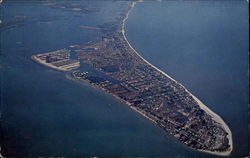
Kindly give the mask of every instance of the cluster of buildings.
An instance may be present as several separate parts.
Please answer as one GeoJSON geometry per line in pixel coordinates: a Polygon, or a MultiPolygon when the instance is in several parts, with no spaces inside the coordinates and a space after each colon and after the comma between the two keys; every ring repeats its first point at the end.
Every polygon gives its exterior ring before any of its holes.
{"type": "Polygon", "coordinates": [[[229,150],[230,147],[228,143],[227,132],[223,129],[222,125],[214,121],[213,118],[200,108],[197,102],[183,86],[163,74],[154,68],[139,57],[136,54],[128,45],[119,32],[116,35],[109,37],[76,50],[80,58],[83,59],[86,64],[91,64],[95,69],[104,73],[108,76],[113,78],[115,80],[112,81],[104,76],[92,76],[92,79],[85,73],[78,70],[72,73],[76,77],[85,80],[122,100],[131,106],[156,122],[159,126],[185,144],[196,149],[221,152],[229,150]],[[92,47],[92,51],[87,51],[92,47]]]}
{"type": "Polygon", "coordinates": [[[98,41],[92,42],[86,45],[79,45],[72,47],[78,58],[77,60],[70,59],[70,52],[66,49],[56,51],[45,54],[36,55],[38,58],[52,64],[57,67],[68,66],[73,62],[75,67],[70,68],[71,70],[78,69],[71,72],[73,76],[81,80],[87,81],[92,85],[101,89],[118,98],[126,103],[158,124],[163,129],[188,146],[196,149],[214,152],[225,152],[230,150],[229,140],[227,136],[228,134],[221,124],[217,122],[206,112],[200,108],[199,104],[183,86],[158,70],[138,56],[134,50],[129,45],[123,35],[121,23],[110,23],[109,25],[105,25],[102,29],[104,35],[102,39],[98,41]],[[101,76],[85,72],[79,69],[80,60],[85,64],[91,65],[94,69],[103,73],[101,76]]]}
{"type": "Polygon", "coordinates": [[[70,58],[71,50],[67,49],[61,49],[51,52],[45,53],[32,56],[35,60],[43,64],[56,69],[66,71],[70,71],[74,69],[76,69],[80,67],[80,61],[75,59],[72,59],[70,58]]]}

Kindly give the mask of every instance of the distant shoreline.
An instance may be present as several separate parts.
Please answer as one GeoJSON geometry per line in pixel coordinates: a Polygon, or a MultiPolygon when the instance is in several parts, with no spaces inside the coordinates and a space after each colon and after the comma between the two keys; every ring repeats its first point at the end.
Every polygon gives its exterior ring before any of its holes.
{"type": "MultiPolygon", "coordinates": [[[[211,117],[212,115],[212,119],[217,122],[221,124],[228,134],[227,137],[229,141],[230,149],[231,150],[224,152],[215,152],[204,150],[197,150],[199,151],[208,153],[223,156],[229,156],[231,153],[233,149],[232,134],[231,130],[221,117],[210,109],[197,98],[190,92],[180,83],[175,80],[167,74],[153,65],[141,56],[131,45],[127,39],[125,33],[125,23],[128,18],[131,11],[134,7],[136,3],[137,2],[132,2],[130,10],[127,12],[126,16],[123,20],[122,25],[122,33],[124,38],[129,46],[136,54],[139,57],[145,62],[167,77],[169,78],[180,85],[197,101],[200,108],[207,112],[211,117]]],[[[150,120],[152,120],[151,118],[150,120]]]]}

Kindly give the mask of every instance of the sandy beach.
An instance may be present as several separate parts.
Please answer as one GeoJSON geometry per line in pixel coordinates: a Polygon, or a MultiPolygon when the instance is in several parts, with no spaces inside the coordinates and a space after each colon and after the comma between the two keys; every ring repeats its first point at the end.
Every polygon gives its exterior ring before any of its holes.
{"type": "MultiPolygon", "coordinates": [[[[224,129],[228,134],[227,137],[229,141],[230,149],[229,151],[225,152],[214,152],[203,150],[199,150],[199,151],[217,155],[226,156],[230,155],[233,149],[232,134],[231,130],[229,128],[222,118],[211,110],[205,105],[197,98],[190,92],[181,84],[175,80],[167,74],[150,63],[141,56],[131,45],[127,39],[125,33],[125,25],[126,21],[128,18],[130,13],[134,7],[136,3],[137,2],[132,2],[130,10],[127,13],[125,17],[122,22],[122,29],[121,31],[123,35],[123,37],[126,41],[130,48],[134,51],[137,56],[141,58],[144,62],[151,66],[165,76],[172,80],[176,83],[183,87],[189,95],[193,97],[193,98],[197,103],[200,107],[202,109],[211,116],[214,121],[219,123],[224,129]]],[[[119,100],[126,103],[130,107],[134,110],[142,115],[155,123],[156,123],[152,115],[152,119],[151,116],[147,116],[146,114],[135,107],[131,106],[132,105],[128,102],[108,92],[104,89],[100,87],[98,87],[90,83],[87,83],[98,89],[101,89],[107,93],[113,96],[119,100]]],[[[33,55],[31,58],[35,61],[49,67],[53,68],[57,70],[64,71],[70,71],[66,68],[68,67],[57,67],[52,64],[48,63],[47,63],[43,60],[39,59],[36,55],[33,55]]]]}
{"type": "Polygon", "coordinates": [[[62,71],[66,71],[68,70],[58,67],[57,67],[49,63],[44,62],[46,61],[41,60],[37,57],[35,56],[37,55],[32,55],[31,58],[35,61],[48,67],[54,68],[54,69],[62,71]]]}
{"type": "MultiPolygon", "coordinates": [[[[211,110],[205,105],[197,98],[190,92],[187,90],[186,90],[197,102],[201,109],[202,109],[207,112],[211,117],[212,115],[213,120],[221,124],[225,131],[228,133],[227,138],[229,139],[230,151],[224,152],[214,152],[202,150],[198,150],[200,151],[208,153],[217,155],[226,156],[230,155],[233,149],[232,134],[231,130],[230,129],[226,123],[224,122],[222,118],[211,110]]],[[[124,38],[128,44],[131,49],[145,62],[154,68],[158,71],[162,73],[164,75],[180,85],[185,89],[186,89],[184,86],[175,80],[167,74],[150,63],[141,56],[131,45],[127,39],[125,33],[125,23],[128,18],[130,13],[134,6],[135,6],[136,2],[132,2],[131,7],[131,9],[127,12],[126,16],[123,20],[122,29],[122,33],[124,37],[124,38]]]]}

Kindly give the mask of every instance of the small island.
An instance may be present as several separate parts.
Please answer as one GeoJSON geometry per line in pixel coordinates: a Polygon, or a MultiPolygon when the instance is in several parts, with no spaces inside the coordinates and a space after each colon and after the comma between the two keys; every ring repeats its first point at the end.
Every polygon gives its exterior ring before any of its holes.
{"type": "Polygon", "coordinates": [[[183,86],[168,75],[151,64],[138,54],[129,43],[125,35],[124,26],[131,10],[137,2],[130,2],[128,7],[116,22],[111,22],[99,27],[103,34],[102,39],[91,42],[85,45],[72,45],[67,48],[65,48],[51,52],[34,55],[32,57],[35,61],[55,69],[70,72],[74,78],[88,83],[94,87],[101,89],[127,104],[128,106],[154,122],[160,127],[187,146],[197,150],[219,155],[229,155],[233,148],[231,131],[222,118],[213,112],[183,86]],[[85,71],[81,68],[87,65],[91,67],[98,73],[93,73],[85,71]]]}

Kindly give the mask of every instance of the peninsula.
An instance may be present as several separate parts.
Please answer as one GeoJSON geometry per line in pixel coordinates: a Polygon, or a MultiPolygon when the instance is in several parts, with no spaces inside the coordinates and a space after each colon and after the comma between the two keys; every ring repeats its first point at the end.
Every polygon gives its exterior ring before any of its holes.
{"type": "Polygon", "coordinates": [[[151,120],[164,130],[187,146],[197,150],[219,155],[229,155],[233,148],[231,131],[222,118],[213,112],[192,94],[182,85],[166,74],[148,62],[135,51],[126,38],[124,29],[125,23],[136,2],[128,2],[129,5],[115,22],[107,23],[99,27],[103,34],[102,39],[83,45],[73,45],[66,48],[51,52],[34,55],[31,57],[38,62],[45,65],[58,70],[69,71],[73,77],[86,82],[97,88],[101,89],[126,103],[130,107],[151,120]],[[81,68],[87,65],[92,67],[97,73],[86,72],[81,68]]]}

